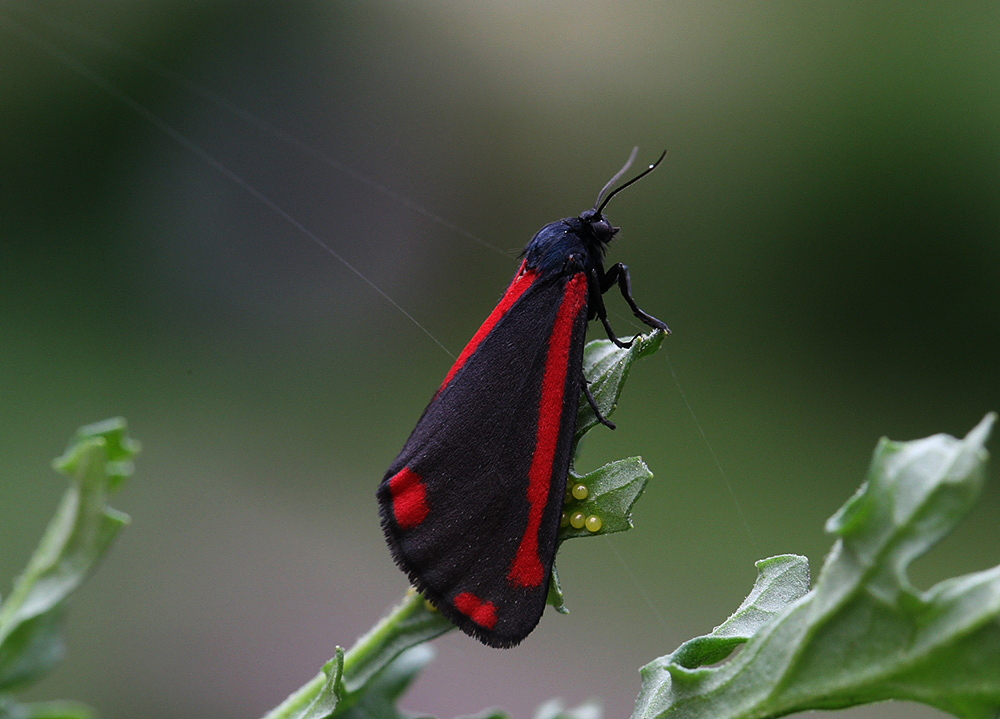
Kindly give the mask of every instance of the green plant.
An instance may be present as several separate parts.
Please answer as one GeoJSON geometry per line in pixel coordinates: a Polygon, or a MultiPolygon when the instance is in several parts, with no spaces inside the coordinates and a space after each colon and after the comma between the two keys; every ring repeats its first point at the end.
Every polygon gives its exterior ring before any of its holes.
{"type": "Polygon", "coordinates": [[[61,625],[69,595],[90,575],[118,533],[129,521],[129,517],[106,504],[108,497],[119,490],[132,471],[132,460],[139,449],[138,443],[128,437],[124,420],[117,418],[80,428],[63,455],[53,462],[55,469],[68,477],[70,484],[38,547],[7,598],[0,605],[0,719],[86,719],[92,715],[88,708],[76,703],[63,701],[23,704],[16,701],[12,692],[36,681],[50,671],[63,656],[61,625]]]}
{"type": "MultiPolygon", "coordinates": [[[[907,568],[951,531],[975,503],[985,476],[985,444],[996,417],[988,414],[963,440],[944,435],[908,442],[880,441],[864,485],[826,524],[835,542],[812,589],[806,558],[789,554],[758,561],[758,582],[736,612],[710,634],[690,640],[642,669],[642,686],[632,719],[764,719],[812,709],[831,709],[892,699],[923,702],[965,719],[983,719],[1000,716],[1000,567],[945,580],[925,591],[911,585],[907,568]]],[[[86,719],[91,710],[71,702],[18,703],[12,693],[48,672],[63,654],[59,626],[68,596],[90,573],[128,518],[106,504],[130,474],[138,444],[127,437],[124,420],[116,419],[82,428],[55,466],[70,478],[70,486],[31,561],[0,608],[0,719],[86,719]]],[[[266,715],[266,719],[404,719],[396,701],[433,656],[427,642],[453,627],[413,592],[350,649],[340,649],[314,678],[266,715]]],[[[598,529],[563,527],[561,540],[630,529],[631,509],[651,475],[640,457],[614,461],[585,476],[571,474],[571,485],[583,484],[589,493],[569,509],[602,520],[598,529]]],[[[658,332],[639,338],[629,351],[599,340],[586,346],[585,368],[602,414],[611,414],[633,362],[656,351],[663,337],[658,332]]],[[[553,701],[540,708],[535,719],[599,719],[599,707],[588,703],[570,710],[553,701]]],[[[577,440],[597,422],[588,403],[581,403],[577,440]]],[[[555,572],[549,601],[561,612],[565,608],[555,572]]],[[[506,719],[502,711],[479,714],[480,719],[506,719]]]]}
{"type": "Polygon", "coordinates": [[[996,417],[989,414],[962,440],[942,434],[910,442],[880,441],[865,484],[827,523],[827,531],[837,538],[811,591],[806,558],[789,555],[759,561],[757,585],[735,614],[709,635],[690,640],[672,653],[642,668],[642,690],[632,719],[772,717],[813,709],[833,709],[894,698],[926,703],[965,719],[996,717],[1000,711],[1000,567],[945,580],[923,592],[911,585],[906,568],[950,532],[974,504],[984,478],[985,443],[996,417]],[[739,645],[745,645],[736,657],[717,667],[705,666],[723,660],[739,645]]]}
{"type": "MultiPolygon", "coordinates": [[[[924,592],[910,585],[906,567],[952,530],[975,501],[984,477],[985,443],[995,418],[990,414],[962,441],[942,434],[911,442],[882,441],[875,452],[869,475],[858,492],[828,521],[827,530],[838,538],[812,590],[806,558],[789,554],[759,561],[757,584],[737,611],[711,634],[691,640],[642,669],[642,687],[632,719],[760,719],[813,709],[830,709],[890,699],[924,702],[966,719],[994,718],[1000,711],[1000,568],[947,580],[924,592]]],[[[264,719],[325,719],[329,717],[404,717],[394,703],[432,656],[424,642],[452,628],[414,593],[350,650],[339,649],[319,674],[264,719]]],[[[640,458],[613,462],[578,480],[590,488],[595,513],[605,519],[601,533],[630,528],[630,510],[651,475],[640,458]]],[[[663,336],[653,332],[625,351],[603,340],[588,344],[584,367],[603,414],[611,412],[634,360],[656,351],[663,336]]],[[[570,710],[548,703],[536,714],[539,719],[577,719],[596,717],[599,709],[589,704],[570,710]]],[[[597,423],[590,406],[581,402],[578,439],[597,423]]],[[[555,580],[549,602],[562,609],[562,594],[555,580]]],[[[589,534],[584,530],[564,530],[563,539],[589,534]]],[[[502,719],[502,711],[482,715],[502,719]]]]}
{"type": "MultiPolygon", "coordinates": [[[[418,595],[411,593],[384,619],[346,651],[338,647],[335,655],[316,676],[268,714],[265,719],[323,719],[327,717],[404,717],[395,706],[395,701],[433,655],[423,644],[454,627],[418,595]]],[[[601,527],[595,531],[564,525],[559,540],[625,531],[631,527],[631,508],[652,475],[641,458],[633,457],[612,462],[586,475],[570,474],[569,485],[583,484],[589,490],[586,498],[568,503],[568,510],[601,518],[601,527]]],[[[612,414],[634,360],[653,354],[659,347],[665,334],[655,331],[647,335],[639,336],[629,349],[620,349],[607,340],[589,342],[585,349],[584,372],[591,381],[590,389],[603,416],[612,414]]],[[[597,709],[590,704],[567,713],[560,705],[549,703],[541,708],[539,716],[548,719],[589,719],[597,709]]],[[[588,402],[581,402],[576,442],[599,422],[588,402]]],[[[560,612],[566,611],[555,568],[548,601],[560,612]]]]}

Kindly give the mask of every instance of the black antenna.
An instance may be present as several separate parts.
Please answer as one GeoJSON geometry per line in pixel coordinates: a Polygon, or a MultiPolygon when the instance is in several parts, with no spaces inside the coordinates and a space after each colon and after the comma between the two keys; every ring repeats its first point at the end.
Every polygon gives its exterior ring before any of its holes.
{"type": "Polygon", "coordinates": [[[628,162],[602,190],[598,197],[599,204],[595,209],[596,215],[600,216],[603,210],[613,197],[629,186],[635,183],[650,173],[661,163],[668,151],[664,150],[660,157],[646,169],[635,177],[614,190],[601,202],[601,197],[608,189],[612,185],[626,172],[634,159],[638,148],[633,149],[628,162]]]}
{"type": "Polygon", "coordinates": [[[624,165],[606,184],[599,193],[596,201],[595,202],[595,207],[600,204],[604,195],[628,170],[636,158],[639,147],[634,145],[629,157],[624,165]]]}

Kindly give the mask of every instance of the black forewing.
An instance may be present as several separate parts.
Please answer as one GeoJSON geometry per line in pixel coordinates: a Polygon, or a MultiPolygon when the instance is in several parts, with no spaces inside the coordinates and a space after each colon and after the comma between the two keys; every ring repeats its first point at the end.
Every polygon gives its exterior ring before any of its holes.
{"type": "Polygon", "coordinates": [[[514,587],[507,578],[528,522],[528,475],[538,439],[539,404],[552,332],[570,276],[538,277],[496,325],[445,388],[431,402],[378,489],[383,529],[396,562],[405,570],[419,590],[464,631],[492,646],[510,646],[521,641],[536,625],[544,609],[555,548],[579,400],[587,312],[586,303],[573,322],[562,414],[550,486],[539,533],[539,555],[543,561],[546,577],[538,587],[514,587]],[[426,484],[428,515],[418,526],[402,530],[394,519],[388,481],[405,467],[417,473],[426,484]],[[496,626],[488,630],[452,606],[454,596],[466,592],[497,606],[496,626]]]}

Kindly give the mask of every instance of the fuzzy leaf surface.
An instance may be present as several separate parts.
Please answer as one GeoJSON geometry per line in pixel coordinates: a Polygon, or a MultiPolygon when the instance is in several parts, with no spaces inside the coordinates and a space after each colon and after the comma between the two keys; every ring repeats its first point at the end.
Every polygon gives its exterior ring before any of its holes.
{"type": "MultiPolygon", "coordinates": [[[[589,388],[603,416],[607,418],[613,413],[632,366],[636,360],[653,354],[660,346],[666,334],[658,329],[648,334],[637,335],[630,348],[620,348],[609,340],[595,340],[588,342],[584,349],[583,364],[583,372],[589,383],[589,388]]],[[[581,437],[598,423],[597,417],[586,398],[582,397],[579,405],[576,434],[574,443],[578,443],[581,437]]]]}
{"type": "Polygon", "coordinates": [[[632,528],[631,513],[632,508],[653,475],[640,457],[632,457],[611,462],[586,475],[581,476],[571,472],[569,479],[569,484],[582,483],[588,488],[589,494],[585,500],[572,500],[566,504],[566,511],[598,516],[602,521],[601,529],[596,532],[591,532],[584,528],[578,529],[568,526],[561,529],[559,535],[560,541],[572,538],[622,532],[632,528]]]}
{"type": "Polygon", "coordinates": [[[972,507],[984,480],[985,443],[996,416],[989,415],[962,440],[942,434],[910,442],[880,441],[865,484],[827,523],[827,530],[837,538],[812,590],[796,599],[803,578],[789,574],[778,582],[759,580],[754,593],[771,595],[770,612],[748,622],[743,618],[646,665],[633,719],[712,719],[777,717],[800,711],[838,708],[891,699],[922,702],[965,719],[986,719],[1000,714],[1000,566],[943,581],[925,591],[913,586],[906,573],[909,565],[947,535],[972,507]],[[739,655],[718,666],[705,666],[727,657],[724,634],[735,629],[729,649],[745,643],[739,655]]]}

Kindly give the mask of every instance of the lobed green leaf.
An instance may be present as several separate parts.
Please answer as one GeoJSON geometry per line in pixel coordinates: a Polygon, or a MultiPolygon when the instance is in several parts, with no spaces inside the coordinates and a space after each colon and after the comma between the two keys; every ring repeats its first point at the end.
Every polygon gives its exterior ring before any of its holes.
{"type": "Polygon", "coordinates": [[[69,478],[70,484],[38,547],[7,598],[0,606],[0,690],[23,686],[48,672],[62,657],[61,618],[67,598],[92,572],[121,528],[129,522],[128,516],[110,507],[106,502],[132,472],[132,459],[139,450],[139,444],[127,436],[125,420],[117,418],[81,428],[63,455],[54,462],[54,467],[69,478]]]}
{"type": "Polygon", "coordinates": [[[585,500],[569,500],[566,504],[566,512],[581,512],[585,515],[600,517],[602,525],[598,531],[592,532],[584,528],[579,529],[569,526],[561,528],[559,536],[560,541],[579,537],[620,532],[632,529],[631,510],[653,475],[640,457],[632,457],[611,462],[592,472],[582,476],[570,473],[569,484],[582,484],[587,487],[589,493],[585,500]]]}
{"type": "MultiPolygon", "coordinates": [[[[593,340],[585,346],[583,360],[583,372],[589,383],[588,387],[602,415],[607,419],[616,409],[618,400],[630,373],[632,365],[636,360],[653,354],[661,346],[665,333],[660,330],[655,330],[651,333],[634,337],[630,348],[620,348],[609,340],[593,340]]],[[[576,435],[574,441],[574,447],[587,432],[599,423],[593,408],[585,398],[581,398],[578,411],[576,435]]]]}
{"type": "Polygon", "coordinates": [[[708,636],[694,640],[644,667],[634,719],[711,719],[776,717],[812,709],[833,709],[892,698],[926,703],[965,719],[983,719],[1000,714],[1000,567],[943,581],[925,592],[913,587],[906,574],[909,565],[951,531],[973,504],[984,479],[985,442],[996,416],[989,415],[961,441],[943,434],[911,442],[880,441],[865,484],[826,525],[837,540],[812,590],[802,595],[807,576],[794,558],[776,558],[765,561],[754,593],[732,619],[708,636]],[[705,666],[725,658],[732,649],[745,643],[740,654],[719,666],[705,666]]]}
{"type": "Polygon", "coordinates": [[[755,562],[758,576],[753,589],[734,614],[708,635],[689,640],[683,644],[670,656],[674,663],[687,668],[693,668],[718,662],[726,657],[737,647],[747,641],[788,606],[808,592],[810,581],[808,559],[797,555],[780,555],[755,562]]]}

